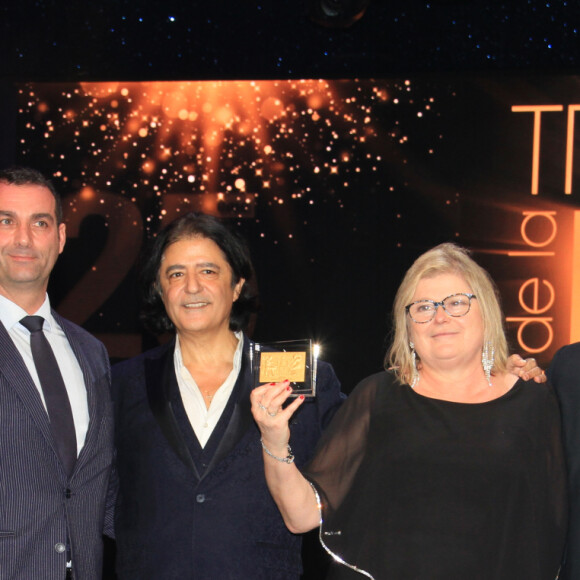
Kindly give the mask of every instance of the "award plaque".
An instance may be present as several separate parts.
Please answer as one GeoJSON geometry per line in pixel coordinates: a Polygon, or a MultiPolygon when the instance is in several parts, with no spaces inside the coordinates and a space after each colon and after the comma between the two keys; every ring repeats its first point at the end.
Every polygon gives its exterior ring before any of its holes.
{"type": "Polygon", "coordinates": [[[315,344],[309,339],[299,340],[279,341],[263,343],[254,343],[251,352],[255,386],[266,383],[275,383],[288,380],[293,391],[292,395],[316,396],[316,376],[319,345],[315,344]]]}

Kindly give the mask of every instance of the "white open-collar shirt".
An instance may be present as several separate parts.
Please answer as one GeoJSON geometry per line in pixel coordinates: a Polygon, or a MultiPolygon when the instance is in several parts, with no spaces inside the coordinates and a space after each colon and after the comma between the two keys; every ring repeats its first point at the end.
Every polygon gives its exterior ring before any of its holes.
{"type": "Polygon", "coordinates": [[[205,446],[220,418],[228,402],[240,372],[243,348],[243,335],[240,331],[234,334],[239,341],[234,356],[232,370],[224,382],[215,393],[211,399],[209,407],[206,406],[203,394],[183,362],[179,338],[177,335],[174,355],[174,365],[181,397],[189,420],[202,448],[205,446]]]}

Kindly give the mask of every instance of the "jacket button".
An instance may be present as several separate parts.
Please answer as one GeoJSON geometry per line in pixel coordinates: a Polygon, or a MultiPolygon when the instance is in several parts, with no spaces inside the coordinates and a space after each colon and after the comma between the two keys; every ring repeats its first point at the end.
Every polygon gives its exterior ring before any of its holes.
{"type": "Polygon", "coordinates": [[[60,554],[65,552],[66,548],[65,544],[63,543],[57,543],[55,546],[55,551],[60,554]]]}
{"type": "Polygon", "coordinates": [[[204,494],[198,494],[196,497],[197,504],[198,503],[203,503],[205,500],[206,499],[204,494]]]}

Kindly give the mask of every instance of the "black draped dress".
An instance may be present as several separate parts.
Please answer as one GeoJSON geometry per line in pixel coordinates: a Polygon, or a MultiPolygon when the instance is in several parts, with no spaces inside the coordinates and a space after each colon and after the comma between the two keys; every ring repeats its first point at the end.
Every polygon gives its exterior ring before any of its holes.
{"type": "Polygon", "coordinates": [[[428,398],[397,382],[393,373],[385,372],[363,379],[340,410],[320,441],[315,457],[303,472],[318,491],[322,504],[321,542],[344,563],[333,565],[329,578],[342,580],[369,577],[380,580],[554,580],[558,575],[565,539],[567,502],[565,470],[558,405],[551,386],[519,380],[505,395],[485,403],[467,404],[428,398]]]}

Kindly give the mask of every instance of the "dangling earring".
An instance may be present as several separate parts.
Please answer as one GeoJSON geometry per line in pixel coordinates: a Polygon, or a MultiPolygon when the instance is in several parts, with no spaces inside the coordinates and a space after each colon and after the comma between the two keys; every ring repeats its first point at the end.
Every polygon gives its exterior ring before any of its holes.
{"type": "Polygon", "coordinates": [[[482,353],[482,364],[485,376],[489,386],[492,387],[491,376],[491,372],[493,368],[495,359],[495,349],[491,341],[485,341],[483,346],[482,353]]]}
{"type": "Polygon", "coordinates": [[[413,371],[411,385],[412,388],[415,388],[419,381],[420,377],[417,369],[417,365],[415,347],[414,343],[410,340],[409,345],[411,352],[413,367],[413,371]]]}

